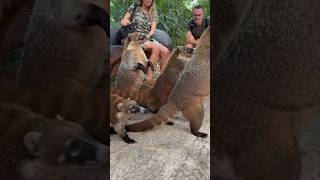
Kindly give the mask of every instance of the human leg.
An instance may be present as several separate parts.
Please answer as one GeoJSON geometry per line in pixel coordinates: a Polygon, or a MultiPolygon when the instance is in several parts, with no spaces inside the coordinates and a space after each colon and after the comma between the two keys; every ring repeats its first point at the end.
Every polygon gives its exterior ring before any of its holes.
{"type": "Polygon", "coordinates": [[[170,53],[168,49],[169,48],[167,48],[161,44],[159,42],[158,44],[160,51],[160,72],[162,72],[166,65],[167,64],[170,53]]]}
{"type": "MultiPolygon", "coordinates": [[[[151,52],[150,61],[153,65],[155,67],[157,66],[155,66],[159,58],[160,52],[159,46],[157,44],[150,41],[146,41],[148,42],[145,42],[143,46],[145,50],[149,51],[151,52]]],[[[152,78],[153,73],[151,69],[149,67],[147,75],[147,80],[151,80],[152,78]]]]}

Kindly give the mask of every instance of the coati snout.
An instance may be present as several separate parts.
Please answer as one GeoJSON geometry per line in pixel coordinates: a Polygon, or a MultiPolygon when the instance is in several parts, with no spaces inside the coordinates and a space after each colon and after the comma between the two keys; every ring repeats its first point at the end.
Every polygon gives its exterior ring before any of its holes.
{"type": "Polygon", "coordinates": [[[95,5],[91,4],[89,4],[88,11],[87,11],[84,13],[82,12],[77,15],[76,14],[75,20],[79,22],[80,24],[89,26],[93,25],[97,25],[101,27],[105,32],[108,37],[110,36],[110,32],[108,27],[109,23],[109,15],[106,11],[99,7],[95,5]]]}
{"type": "Polygon", "coordinates": [[[124,112],[130,114],[143,113],[141,114],[147,113],[149,112],[147,108],[143,108],[143,107],[138,105],[135,101],[130,99],[131,98],[127,98],[126,100],[117,104],[117,107],[120,112],[124,112]]]}
{"type": "Polygon", "coordinates": [[[93,163],[91,162],[106,164],[108,159],[109,148],[97,141],[88,134],[79,124],[72,122],[64,120],[57,116],[56,120],[52,120],[45,122],[39,130],[36,129],[28,132],[24,137],[24,144],[29,153],[34,156],[38,159],[41,159],[50,164],[76,164],[93,163]]]}
{"type": "Polygon", "coordinates": [[[0,150],[0,156],[1,170],[0,179],[42,180],[70,179],[87,180],[89,175],[93,179],[107,179],[106,167],[108,169],[109,153],[109,147],[101,144],[94,139],[79,124],[69,121],[63,120],[60,116],[50,119],[35,113],[25,107],[12,103],[0,103],[0,122],[6,130],[0,132],[0,140],[2,147],[0,150]],[[87,177],[75,178],[68,177],[79,177],[76,175],[85,171],[87,177]]]}

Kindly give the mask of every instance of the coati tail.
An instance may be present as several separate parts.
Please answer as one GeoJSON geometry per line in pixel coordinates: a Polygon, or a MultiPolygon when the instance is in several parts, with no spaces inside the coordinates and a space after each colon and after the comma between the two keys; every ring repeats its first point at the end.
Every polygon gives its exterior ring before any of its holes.
{"type": "Polygon", "coordinates": [[[178,110],[175,104],[171,102],[168,102],[168,103],[161,107],[161,108],[158,113],[153,116],[152,117],[138,123],[132,124],[126,126],[126,130],[129,132],[134,132],[145,131],[154,127],[161,124],[163,122],[165,122],[169,120],[167,119],[175,115],[178,111],[178,110]]]}

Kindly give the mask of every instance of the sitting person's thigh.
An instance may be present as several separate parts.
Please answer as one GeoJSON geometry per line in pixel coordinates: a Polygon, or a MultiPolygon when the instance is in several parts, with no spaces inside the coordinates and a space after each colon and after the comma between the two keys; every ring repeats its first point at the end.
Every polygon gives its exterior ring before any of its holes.
{"type": "Polygon", "coordinates": [[[146,51],[151,51],[160,50],[160,46],[156,43],[149,40],[147,41],[143,44],[143,49],[148,50],[146,51]]]}

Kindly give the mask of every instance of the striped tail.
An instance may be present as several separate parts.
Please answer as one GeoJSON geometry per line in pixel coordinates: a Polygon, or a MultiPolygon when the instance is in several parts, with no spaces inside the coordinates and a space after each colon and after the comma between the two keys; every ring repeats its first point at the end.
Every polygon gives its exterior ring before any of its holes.
{"type": "Polygon", "coordinates": [[[134,132],[145,131],[154,127],[161,124],[163,122],[169,121],[168,120],[168,118],[172,117],[178,112],[178,108],[176,106],[173,102],[168,102],[168,103],[161,107],[158,113],[153,116],[152,117],[138,123],[132,124],[126,126],[126,130],[129,132],[134,132]]]}

